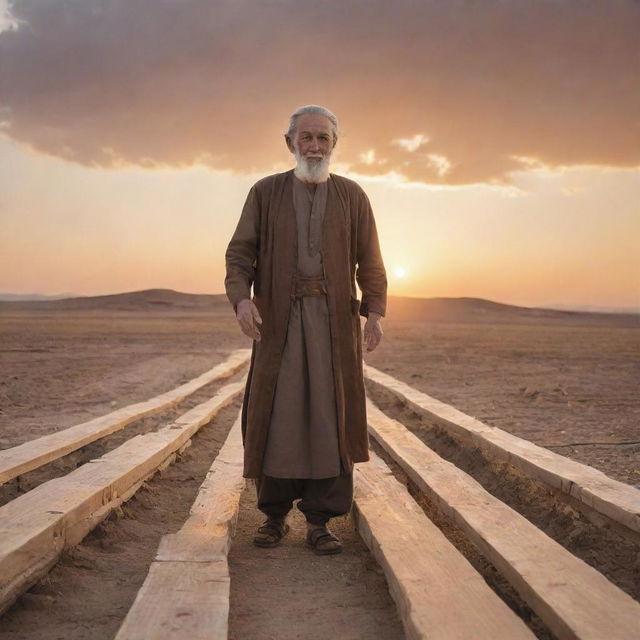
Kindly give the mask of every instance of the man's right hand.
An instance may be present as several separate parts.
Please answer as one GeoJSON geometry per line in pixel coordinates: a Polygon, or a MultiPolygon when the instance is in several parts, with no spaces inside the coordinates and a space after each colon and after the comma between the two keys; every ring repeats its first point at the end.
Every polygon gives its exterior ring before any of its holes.
{"type": "Polygon", "coordinates": [[[259,343],[261,336],[257,325],[262,324],[262,320],[255,304],[249,299],[243,299],[237,304],[236,311],[236,317],[242,331],[246,335],[259,343]]]}

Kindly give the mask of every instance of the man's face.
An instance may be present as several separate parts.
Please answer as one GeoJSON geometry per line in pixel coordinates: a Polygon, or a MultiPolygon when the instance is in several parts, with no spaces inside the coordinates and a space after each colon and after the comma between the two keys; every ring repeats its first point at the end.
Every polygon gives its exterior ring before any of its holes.
{"type": "Polygon", "coordinates": [[[290,151],[294,154],[297,147],[299,153],[307,162],[311,166],[318,163],[324,158],[331,155],[334,145],[331,121],[326,117],[319,114],[304,114],[297,119],[297,127],[291,139],[287,139],[287,145],[290,151]]]}
{"type": "Polygon", "coordinates": [[[330,120],[325,116],[317,114],[304,114],[297,119],[295,131],[291,138],[286,138],[288,148],[296,156],[297,164],[295,171],[295,176],[308,183],[317,183],[326,181],[329,176],[329,164],[332,151],[335,144],[330,120]]]}

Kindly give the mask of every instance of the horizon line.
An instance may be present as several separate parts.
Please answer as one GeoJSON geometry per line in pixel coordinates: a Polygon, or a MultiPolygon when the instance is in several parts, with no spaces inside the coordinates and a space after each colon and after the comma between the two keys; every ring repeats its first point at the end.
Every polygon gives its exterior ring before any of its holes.
{"type": "MultiPolygon", "coordinates": [[[[611,306],[588,303],[547,303],[543,305],[528,305],[505,302],[477,296],[442,296],[406,295],[389,294],[388,298],[400,298],[420,300],[446,299],[450,300],[457,299],[480,300],[496,304],[521,308],[563,311],[570,311],[600,313],[631,314],[640,314],[640,303],[636,306],[611,306]]],[[[103,297],[141,293],[153,291],[166,291],[184,295],[205,296],[226,296],[225,292],[209,293],[180,291],[166,287],[149,287],[149,288],[124,291],[120,291],[115,293],[83,294],[68,292],[57,294],[45,294],[35,293],[23,294],[8,292],[0,292],[0,302],[31,302],[80,298],[103,297]]]]}

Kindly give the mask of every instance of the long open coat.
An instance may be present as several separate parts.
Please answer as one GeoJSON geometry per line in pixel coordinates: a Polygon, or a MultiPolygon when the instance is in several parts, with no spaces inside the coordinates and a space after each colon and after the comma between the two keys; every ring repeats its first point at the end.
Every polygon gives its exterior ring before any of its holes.
{"type": "MultiPolygon", "coordinates": [[[[260,476],[267,439],[276,384],[286,337],[297,264],[297,227],[293,201],[293,170],[262,178],[250,189],[236,229],[226,251],[226,293],[235,310],[241,299],[251,298],[251,284],[254,291],[254,301],[262,318],[261,341],[254,342],[242,410],[242,433],[244,448],[244,477],[255,478],[260,476]]],[[[345,468],[350,469],[353,462],[369,461],[365,395],[363,378],[360,315],[367,317],[370,310],[385,315],[387,283],[373,213],[367,196],[355,181],[330,173],[322,236],[322,255],[329,313],[340,455],[345,468]],[[357,297],[356,280],[363,294],[361,303],[357,297]]]]}

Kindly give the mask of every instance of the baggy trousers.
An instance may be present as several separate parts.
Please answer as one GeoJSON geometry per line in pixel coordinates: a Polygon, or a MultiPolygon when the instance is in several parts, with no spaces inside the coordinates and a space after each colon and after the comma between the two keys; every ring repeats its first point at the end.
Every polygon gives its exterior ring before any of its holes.
{"type": "Polygon", "coordinates": [[[323,526],[333,517],[344,515],[350,511],[353,497],[353,474],[352,472],[334,477],[317,479],[301,478],[278,478],[262,474],[256,479],[257,505],[258,509],[272,519],[283,519],[292,508],[294,499],[300,499],[296,506],[305,516],[307,522],[323,526]]]}

